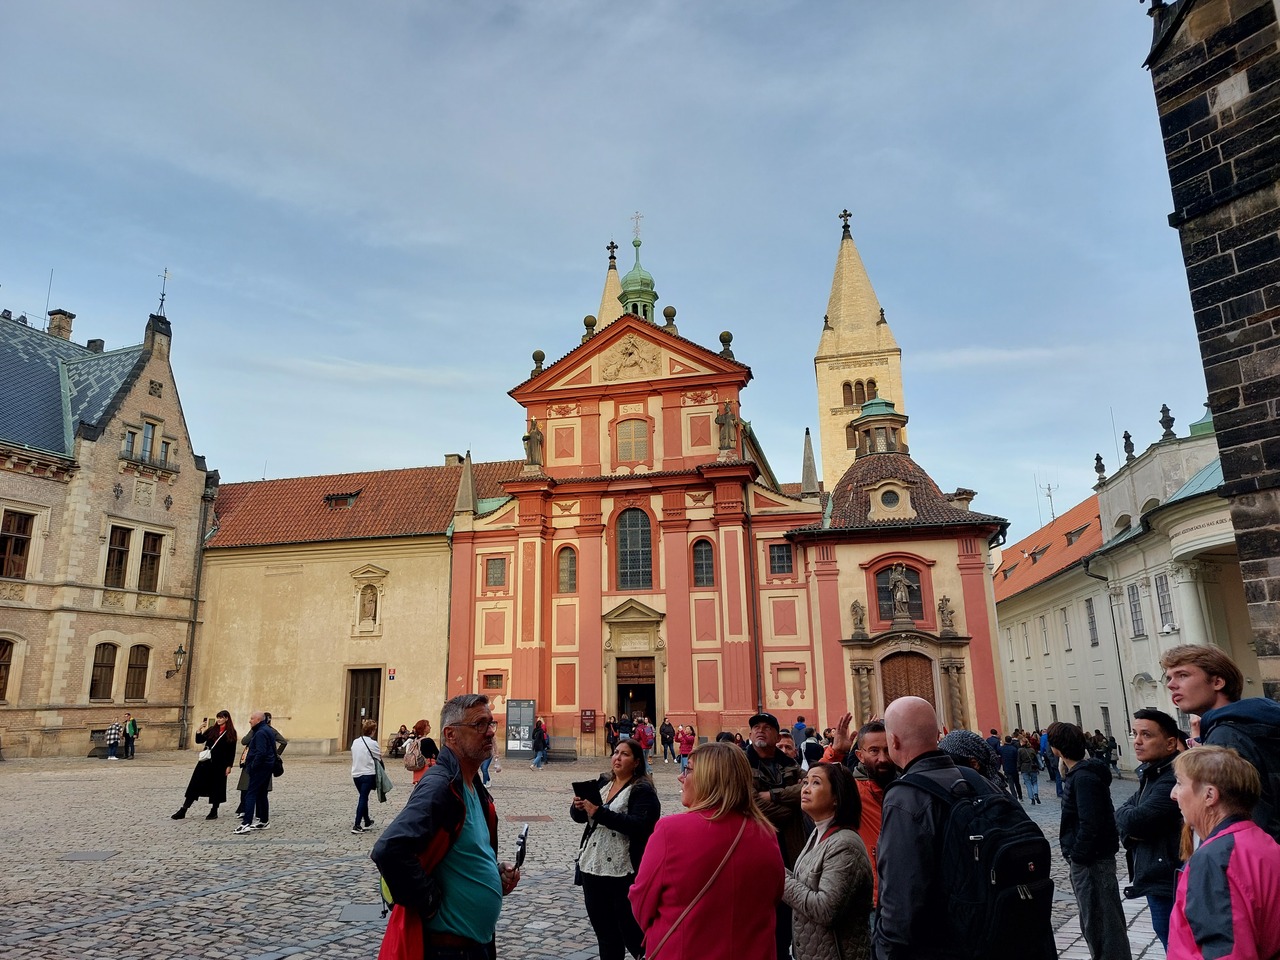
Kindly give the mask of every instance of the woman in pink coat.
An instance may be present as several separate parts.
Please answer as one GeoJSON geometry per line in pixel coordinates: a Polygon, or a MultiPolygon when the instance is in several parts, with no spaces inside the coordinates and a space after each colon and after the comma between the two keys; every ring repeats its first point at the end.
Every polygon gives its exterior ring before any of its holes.
{"type": "Polygon", "coordinates": [[[1280,845],[1249,818],[1261,793],[1261,782],[1255,767],[1229,747],[1199,746],[1180,754],[1174,762],[1176,782],[1171,795],[1201,843],[1179,873],[1168,943],[1168,960],[1255,960],[1280,956],[1280,845]]]}
{"type": "Polygon", "coordinates": [[[645,934],[646,960],[776,960],[775,907],[783,893],[784,869],[776,833],[757,805],[752,788],[752,773],[745,754],[732,744],[710,743],[698,746],[691,755],[686,773],[681,774],[682,802],[689,811],[660,820],[648,844],[629,896],[635,917],[645,934]]]}

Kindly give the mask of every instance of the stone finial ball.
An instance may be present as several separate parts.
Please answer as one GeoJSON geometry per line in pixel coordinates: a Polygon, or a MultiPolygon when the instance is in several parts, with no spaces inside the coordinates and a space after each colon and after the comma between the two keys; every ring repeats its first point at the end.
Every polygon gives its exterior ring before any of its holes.
{"type": "Polygon", "coordinates": [[[732,333],[728,331],[723,331],[719,336],[720,342],[726,346],[732,343],[733,337],[732,333]]]}
{"type": "Polygon", "coordinates": [[[589,315],[584,317],[583,323],[585,328],[593,330],[597,323],[596,317],[589,315]]]}
{"type": "Polygon", "coordinates": [[[532,358],[534,362],[539,364],[543,362],[545,358],[545,353],[540,348],[532,352],[532,358]]]}
{"type": "Polygon", "coordinates": [[[663,313],[664,318],[669,321],[673,321],[677,312],[673,306],[668,305],[664,308],[663,313]]]}

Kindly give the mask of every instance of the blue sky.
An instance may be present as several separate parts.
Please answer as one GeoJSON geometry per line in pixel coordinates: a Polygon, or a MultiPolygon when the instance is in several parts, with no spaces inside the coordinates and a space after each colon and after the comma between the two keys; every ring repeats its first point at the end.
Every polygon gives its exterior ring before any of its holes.
{"type": "Polygon", "coordinates": [[[1171,406],[1181,435],[1203,413],[1204,387],[1176,233],[1166,223],[1171,201],[1145,55],[1151,26],[1139,3],[915,2],[601,3],[225,2],[7,3],[0,10],[6,54],[0,145],[4,229],[0,233],[0,306],[42,317],[52,268],[51,306],[77,313],[73,339],[104,338],[109,348],[139,342],[166,267],[176,375],[195,449],[228,481],[440,463],[446,453],[471,449],[477,460],[520,457],[523,418],[506,391],[527,377],[535,348],[556,359],[579,341],[582,317],[597,310],[610,237],[628,246],[633,211],[643,211],[643,261],[686,337],[715,348],[722,329],[755,375],[742,404],[781,479],[798,480],[804,427],[818,425],[812,362],[830,287],[843,209],[901,348],[913,454],[944,489],[976,488],[975,509],[1010,517],[1015,540],[1050,518],[1034,483],[1053,483],[1059,512],[1089,495],[1096,452],[1114,469],[1117,431],[1131,430],[1140,450],[1159,436],[1159,405],[1171,406]]]}

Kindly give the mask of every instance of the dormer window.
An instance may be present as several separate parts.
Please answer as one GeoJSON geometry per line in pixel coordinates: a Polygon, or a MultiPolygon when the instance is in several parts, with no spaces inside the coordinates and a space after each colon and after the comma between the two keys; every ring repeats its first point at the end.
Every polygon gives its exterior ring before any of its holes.
{"type": "Polygon", "coordinates": [[[868,520],[872,521],[887,520],[913,520],[917,515],[911,500],[911,491],[908,485],[892,479],[887,479],[867,490],[869,499],[868,520]]]}
{"type": "Polygon", "coordinates": [[[1068,545],[1074,545],[1088,528],[1090,524],[1086,524],[1065,534],[1065,538],[1068,545]]]}
{"type": "Polygon", "coordinates": [[[323,499],[326,507],[332,510],[345,510],[351,508],[362,491],[361,489],[356,491],[347,493],[336,493],[325,495],[323,499]]]}

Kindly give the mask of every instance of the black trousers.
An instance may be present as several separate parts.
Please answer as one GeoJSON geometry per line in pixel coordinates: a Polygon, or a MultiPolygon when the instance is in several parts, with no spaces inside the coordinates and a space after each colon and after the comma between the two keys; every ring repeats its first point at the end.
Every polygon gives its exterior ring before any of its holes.
{"type": "Polygon", "coordinates": [[[635,876],[605,877],[582,873],[581,880],[587,914],[597,938],[600,960],[623,960],[627,951],[637,958],[643,955],[643,934],[634,916],[627,896],[635,876]]]}
{"type": "Polygon", "coordinates": [[[784,903],[777,903],[776,908],[776,927],[775,931],[778,960],[788,960],[791,956],[792,928],[792,908],[784,903]]]}

